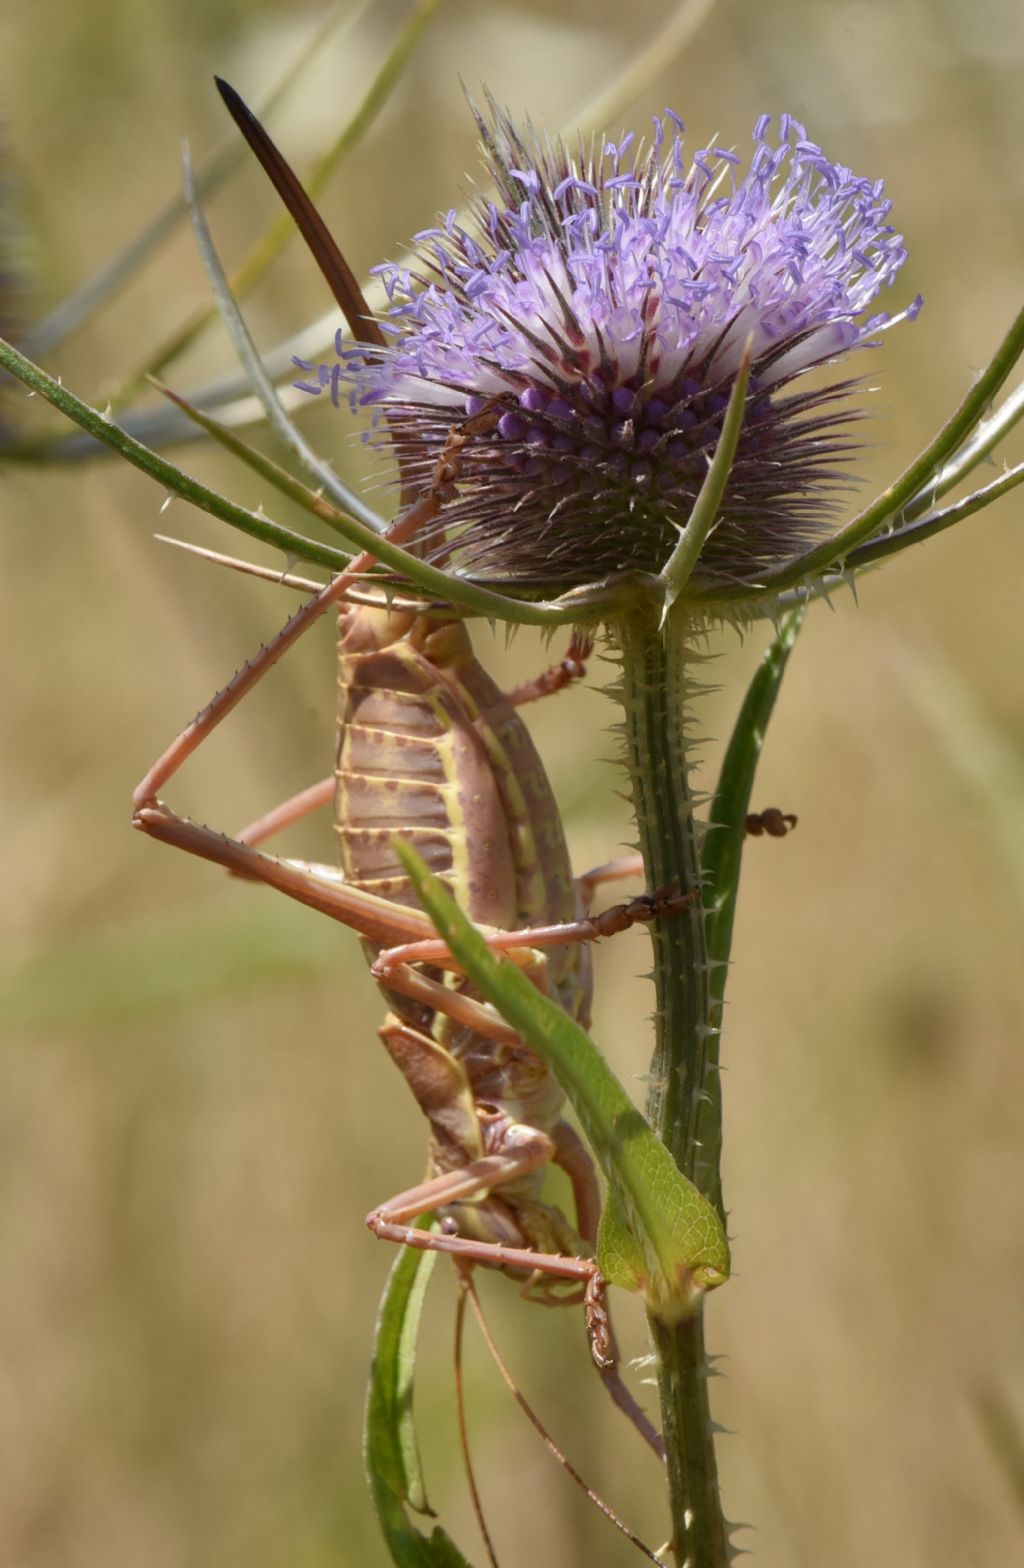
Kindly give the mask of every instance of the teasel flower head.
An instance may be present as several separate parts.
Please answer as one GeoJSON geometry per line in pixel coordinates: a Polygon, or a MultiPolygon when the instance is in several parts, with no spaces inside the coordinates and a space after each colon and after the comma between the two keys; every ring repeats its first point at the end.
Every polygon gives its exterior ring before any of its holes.
{"type": "Polygon", "coordinates": [[[735,152],[710,147],[685,158],[682,123],[671,112],[655,122],[653,140],[568,146],[516,125],[492,104],[492,119],[477,116],[495,199],[477,199],[465,225],[453,213],[417,238],[421,264],[378,268],[390,305],[381,322],[389,344],[383,349],[337,342],[338,359],[308,390],[344,387],[354,408],[375,414],[372,438],[394,449],[406,483],[427,485],[454,426],[463,433],[456,487],[424,545],[425,555],[465,575],[529,589],[568,589],[623,572],[658,573],[684,531],[722,432],[723,417],[747,344],[753,357],[740,438],[714,526],[704,544],[693,581],[708,585],[746,584],[825,539],[849,487],[860,379],[848,370],[804,378],[868,344],[896,319],[870,310],[906,259],[881,186],[831,162],[794,119],[783,115],[774,139],[768,115],[757,121],[747,169],[735,152]]]}

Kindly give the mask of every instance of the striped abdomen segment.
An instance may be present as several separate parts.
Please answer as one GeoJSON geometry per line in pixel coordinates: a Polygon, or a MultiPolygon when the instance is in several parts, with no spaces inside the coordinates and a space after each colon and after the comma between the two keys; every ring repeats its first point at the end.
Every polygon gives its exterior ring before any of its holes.
{"type": "Polygon", "coordinates": [[[515,864],[506,813],[488,755],[460,698],[458,685],[422,649],[437,627],[404,614],[360,608],[345,615],[340,642],[340,701],[336,817],[344,874],[353,884],[400,903],[416,902],[390,842],[393,834],[411,843],[434,872],[444,878],[466,911],[478,922],[509,928],[517,923],[515,864]]]}

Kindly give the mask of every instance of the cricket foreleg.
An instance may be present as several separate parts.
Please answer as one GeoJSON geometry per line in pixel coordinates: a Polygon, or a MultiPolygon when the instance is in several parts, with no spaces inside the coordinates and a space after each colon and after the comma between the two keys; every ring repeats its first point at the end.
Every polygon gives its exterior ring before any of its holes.
{"type": "Polygon", "coordinates": [[[539,676],[516,687],[506,694],[506,699],[513,708],[558,692],[578,680],[583,678],[586,672],[586,663],[593,649],[593,638],[577,631],[573,633],[565,658],[557,664],[550,667],[539,676]]]}
{"type": "MultiPolygon", "coordinates": [[[[676,914],[695,900],[700,895],[695,891],[682,895],[676,887],[670,886],[579,920],[543,926],[526,927],[511,931],[484,928],[481,932],[492,952],[507,954],[592,941],[627,930],[634,924],[676,914]]],[[[415,962],[442,964],[447,967],[458,967],[448,946],[439,938],[434,938],[383,949],[371,967],[375,978],[384,982],[398,965],[415,962]]]]}
{"type": "Polygon", "coordinates": [[[515,1181],[554,1160],[555,1143],[537,1129],[515,1125],[506,1130],[501,1151],[472,1161],[463,1166],[431,1178],[397,1196],[368,1215],[366,1223],[377,1237],[423,1250],[443,1252],[466,1262],[545,1275],[583,1285],[587,1328],[593,1357],[599,1368],[613,1365],[613,1344],[605,1301],[605,1281],[593,1259],[537,1251],[526,1247],[474,1239],[443,1230],[437,1232],[419,1229],[409,1222],[427,1213],[515,1181]]]}
{"type": "Polygon", "coordinates": [[[576,879],[576,884],[582,909],[589,914],[596,889],[608,883],[643,876],[644,868],[642,856],[638,853],[618,858],[593,868],[576,879]]]}

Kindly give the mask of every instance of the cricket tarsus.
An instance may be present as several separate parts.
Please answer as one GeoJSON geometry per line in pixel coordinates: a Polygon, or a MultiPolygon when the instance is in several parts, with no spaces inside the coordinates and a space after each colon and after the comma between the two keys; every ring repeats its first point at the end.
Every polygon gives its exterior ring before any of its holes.
{"type": "MultiPolygon", "coordinates": [[[[626,931],[636,924],[679,913],[700,896],[697,890],[682,895],[677,885],[669,885],[651,894],[644,894],[595,914],[555,924],[528,926],[516,929],[488,932],[488,942],[495,953],[527,952],[591,942],[626,931]]],[[[378,980],[386,981],[400,965],[416,962],[452,964],[454,960],[446,943],[438,937],[383,950],[372,963],[371,971],[378,980]]]]}
{"type": "Polygon", "coordinates": [[[593,649],[593,639],[580,632],[574,632],[565,657],[558,663],[550,667],[539,676],[518,686],[507,694],[508,703],[514,707],[554,694],[582,679],[586,673],[587,661],[593,649]]]}
{"type": "Polygon", "coordinates": [[[771,807],[760,812],[748,814],[745,819],[745,832],[753,837],[765,835],[780,838],[797,826],[798,817],[791,813],[784,813],[777,808],[771,807]]]}

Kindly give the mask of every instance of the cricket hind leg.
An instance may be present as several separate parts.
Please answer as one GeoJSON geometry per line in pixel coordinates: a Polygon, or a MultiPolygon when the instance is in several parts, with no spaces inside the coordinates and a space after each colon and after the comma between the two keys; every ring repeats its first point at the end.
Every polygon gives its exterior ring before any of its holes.
{"type": "MultiPolygon", "coordinates": [[[[159,801],[136,809],[133,824],[150,836],[219,865],[240,878],[263,883],[357,931],[367,941],[385,950],[374,967],[391,989],[431,1007],[497,1041],[517,1040],[516,1032],[485,1005],[411,969],[405,962],[405,953],[458,970],[445,943],[428,934],[433,928],[423,911],[388,902],[344,882],[338,870],[270,856],[241,841],[179,816],[159,801]]],[[[544,946],[545,929],[516,932],[485,932],[487,943],[499,951],[532,948],[535,935],[544,946]]],[[[585,922],[582,939],[576,926],[553,928],[555,941],[571,942],[601,934],[593,922],[585,922]]],[[[651,918],[647,902],[639,901],[643,907],[633,918],[651,918]]]]}
{"type": "Polygon", "coordinates": [[[336,784],[333,773],[290,797],[240,830],[236,836],[238,842],[255,847],[333,802],[336,784]]]}
{"type": "MultiPolygon", "coordinates": [[[[619,1354],[602,1277],[596,1264],[588,1259],[570,1259],[571,1270],[550,1267],[552,1256],[526,1249],[513,1258],[514,1249],[478,1241],[460,1249],[450,1244],[460,1238],[448,1235],[448,1244],[436,1247],[452,1254],[460,1272],[471,1262],[530,1267],[534,1277],[523,1286],[521,1295],[544,1306],[569,1306],[583,1300],[588,1335],[597,1372],[609,1395],[661,1462],[665,1461],[665,1445],[659,1432],[625,1383],[618,1369],[619,1354]],[[556,1295],[550,1288],[536,1288],[545,1277],[555,1283],[573,1280],[579,1288],[570,1295],[556,1295]]],[[[560,1122],[549,1145],[549,1158],[567,1172],[573,1185],[579,1235],[589,1245],[595,1242],[601,1196],[590,1156],[572,1128],[560,1122]]],[[[464,1196],[474,1174],[494,1180],[481,1160],[450,1176],[461,1180],[433,1179],[391,1201],[388,1210],[401,1209],[406,1220],[457,1196],[464,1196]]],[[[367,1220],[375,1233],[396,1241],[428,1248],[426,1243],[412,1239],[432,1234],[416,1229],[402,1235],[376,1228],[372,1214],[367,1220]]],[[[511,1170],[506,1179],[516,1179],[521,1170],[511,1170]]],[[[545,1135],[533,1133],[538,1142],[545,1135]]],[[[435,1106],[427,1114],[436,1115],[435,1106]]]]}
{"type": "MultiPolygon", "coordinates": [[[[134,792],[133,805],[137,810],[156,803],[158,792],[206,738],[286,652],[328,609],[342,601],[347,591],[375,566],[378,558],[370,551],[363,551],[353,557],[347,566],[301,606],[269,642],[244,664],[223,689],[215,695],[150,768],[134,792]]],[[[418,497],[412,500],[390,526],[384,536],[391,544],[405,544],[437,516],[446,495],[452,458],[449,448],[457,440],[455,431],[437,463],[431,482],[418,497]]]]}
{"type": "Polygon", "coordinates": [[[325,866],[321,874],[299,861],[293,862],[273,857],[194,821],[177,815],[158,800],[136,808],[132,823],[150,836],[209,861],[245,879],[262,882],[355,930],[373,945],[382,945],[402,935],[406,940],[422,939],[432,928],[426,915],[417,910],[395,905],[346,884],[337,869],[325,866]]]}

